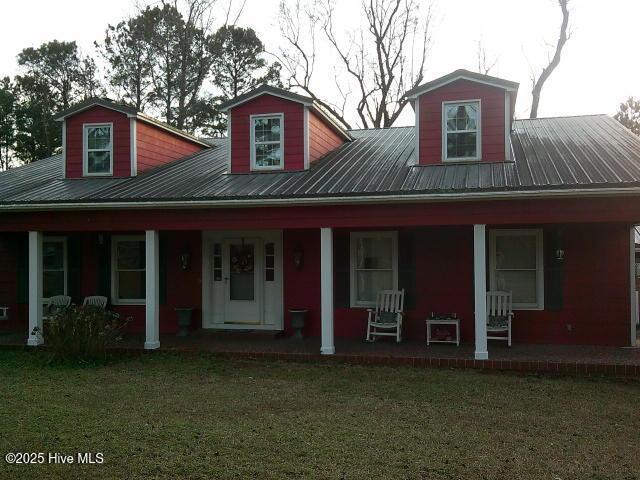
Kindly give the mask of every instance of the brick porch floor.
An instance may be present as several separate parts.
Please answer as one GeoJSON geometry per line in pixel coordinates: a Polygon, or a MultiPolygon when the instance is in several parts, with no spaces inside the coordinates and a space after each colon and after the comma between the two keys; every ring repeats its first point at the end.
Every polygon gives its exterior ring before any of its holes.
{"type": "MultiPolygon", "coordinates": [[[[200,330],[192,333],[187,337],[177,337],[173,335],[162,335],[160,340],[162,351],[207,352],[226,356],[248,358],[263,358],[302,361],[328,361],[366,364],[403,365],[524,371],[572,374],[604,374],[620,376],[640,377],[640,348],[630,348],[591,346],[551,345],[513,345],[510,349],[502,342],[489,342],[489,361],[475,361],[473,345],[434,345],[427,347],[424,342],[405,341],[400,344],[385,339],[374,343],[368,343],[358,339],[336,339],[336,354],[332,356],[319,356],[320,338],[307,338],[300,340],[264,333],[217,332],[200,330]]],[[[118,349],[130,351],[141,351],[144,340],[142,335],[127,335],[118,349]]],[[[24,334],[5,334],[0,336],[0,346],[21,346],[27,342],[24,334]]]]}

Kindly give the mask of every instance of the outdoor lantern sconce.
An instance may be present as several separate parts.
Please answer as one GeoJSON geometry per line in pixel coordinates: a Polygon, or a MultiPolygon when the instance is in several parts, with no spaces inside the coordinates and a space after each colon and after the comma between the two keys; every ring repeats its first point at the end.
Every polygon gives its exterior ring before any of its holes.
{"type": "Polygon", "coordinates": [[[180,254],[179,258],[180,266],[182,270],[188,270],[190,266],[191,259],[191,255],[189,251],[185,250],[180,254]]]}
{"type": "Polygon", "coordinates": [[[562,248],[558,248],[555,253],[555,256],[556,260],[561,261],[563,261],[564,260],[565,252],[562,248]]]}
{"type": "Polygon", "coordinates": [[[300,243],[298,243],[295,248],[293,254],[293,260],[295,268],[299,271],[302,269],[303,263],[303,251],[302,247],[300,243]]]}

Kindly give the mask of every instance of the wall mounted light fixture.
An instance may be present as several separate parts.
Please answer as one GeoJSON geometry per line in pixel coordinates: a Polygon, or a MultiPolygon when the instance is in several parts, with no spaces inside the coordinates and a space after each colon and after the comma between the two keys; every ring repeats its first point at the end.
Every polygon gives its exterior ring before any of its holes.
{"type": "Polygon", "coordinates": [[[294,249],[293,254],[293,260],[296,270],[301,270],[303,266],[304,255],[302,245],[299,243],[297,243],[294,249]]]}
{"type": "Polygon", "coordinates": [[[179,258],[180,266],[182,270],[188,270],[190,267],[191,259],[191,255],[189,251],[185,249],[180,255],[179,258]]]}

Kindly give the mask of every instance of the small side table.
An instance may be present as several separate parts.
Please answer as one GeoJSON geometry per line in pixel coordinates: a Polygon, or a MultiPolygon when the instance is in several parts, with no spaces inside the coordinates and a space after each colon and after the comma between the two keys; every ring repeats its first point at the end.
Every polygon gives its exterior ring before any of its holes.
{"type": "Polygon", "coordinates": [[[426,318],[427,338],[427,347],[432,343],[454,343],[459,347],[460,341],[460,318],[426,318]],[[455,339],[447,340],[435,340],[431,338],[431,328],[437,325],[453,325],[455,329],[455,339]]]}

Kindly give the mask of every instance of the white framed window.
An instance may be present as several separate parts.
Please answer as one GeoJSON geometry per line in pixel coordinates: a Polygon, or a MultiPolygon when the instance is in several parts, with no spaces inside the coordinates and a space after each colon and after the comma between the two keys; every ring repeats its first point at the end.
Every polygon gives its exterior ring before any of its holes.
{"type": "Polygon", "coordinates": [[[67,245],[65,237],[44,237],[42,243],[42,278],[43,300],[47,301],[51,297],[55,295],[67,295],[67,278],[68,274],[67,245]]]}
{"type": "Polygon", "coordinates": [[[284,168],[284,114],[278,113],[279,114],[257,115],[250,115],[251,159],[252,170],[278,170],[284,168]]]}
{"type": "Polygon", "coordinates": [[[375,306],[377,291],[398,288],[398,262],[397,231],[363,231],[361,232],[352,232],[350,238],[350,277],[351,307],[366,307],[375,306]]]}
{"type": "Polygon", "coordinates": [[[114,304],[144,304],[146,296],[145,284],[146,280],[145,236],[141,235],[127,235],[125,236],[114,236],[112,240],[112,298],[114,304]]]}
{"type": "Polygon", "coordinates": [[[113,174],[113,123],[103,123],[101,124],[83,124],[83,175],[88,176],[109,176],[113,174]]]}
{"type": "Polygon", "coordinates": [[[443,116],[442,121],[442,129],[443,135],[442,142],[443,148],[442,155],[443,161],[472,161],[481,159],[481,104],[480,100],[471,100],[462,102],[443,102],[442,107],[443,116]]]}
{"type": "Polygon", "coordinates": [[[544,310],[543,233],[541,229],[501,229],[490,231],[490,290],[511,291],[513,296],[513,308],[523,310],[544,310]]]}

